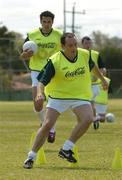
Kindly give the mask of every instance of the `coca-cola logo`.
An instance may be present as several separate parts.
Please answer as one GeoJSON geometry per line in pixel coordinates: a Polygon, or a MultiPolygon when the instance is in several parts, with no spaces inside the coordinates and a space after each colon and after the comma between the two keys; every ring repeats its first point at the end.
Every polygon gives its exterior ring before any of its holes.
{"type": "Polygon", "coordinates": [[[79,76],[85,73],[85,67],[81,67],[79,68],[74,71],[70,72],[71,71],[66,72],[65,77],[67,78],[72,77],[79,76]]]}
{"type": "Polygon", "coordinates": [[[42,48],[55,48],[56,44],[57,43],[50,42],[48,43],[38,43],[38,46],[42,48]]]}

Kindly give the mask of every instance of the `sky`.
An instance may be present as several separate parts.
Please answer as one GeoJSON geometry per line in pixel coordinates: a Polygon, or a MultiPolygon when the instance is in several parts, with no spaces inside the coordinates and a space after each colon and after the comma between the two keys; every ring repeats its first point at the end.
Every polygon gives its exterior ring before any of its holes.
{"type": "MultiPolygon", "coordinates": [[[[94,31],[98,31],[98,30],[105,34],[107,34],[112,37],[115,36],[119,36],[117,37],[122,38],[122,11],[121,0],[111,1],[113,0],[84,0],[86,1],[80,0],[65,0],[66,4],[66,19],[67,31],[71,31],[72,19],[72,11],[73,5],[75,8],[75,25],[76,29],[80,34],[81,37],[85,35],[89,35],[94,31]],[[85,11],[85,15],[81,13],[85,11]]],[[[31,30],[40,26],[39,18],[39,14],[43,11],[47,10],[52,11],[55,15],[54,26],[57,27],[63,27],[64,22],[63,9],[64,11],[63,4],[64,0],[44,0],[42,3],[42,0],[0,0],[0,26],[4,25],[7,26],[7,27],[9,31],[13,31],[21,33],[25,38],[27,33],[27,32],[32,31],[31,30]]]]}

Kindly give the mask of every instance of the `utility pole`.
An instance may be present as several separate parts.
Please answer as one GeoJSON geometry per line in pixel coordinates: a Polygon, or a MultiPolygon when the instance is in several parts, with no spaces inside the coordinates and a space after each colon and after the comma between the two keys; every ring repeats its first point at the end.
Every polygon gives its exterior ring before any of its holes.
{"type": "Polygon", "coordinates": [[[64,15],[64,32],[66,32],[66,12],[65,14],[66,10],[66,1],[64,0],[64,9],[63,7],[64,11],[63,13],[64,15]]]}
{"type": "Polygon", "coordinates": [[[72,14],[72,25],[70,26],[72,30],[72,33],[75,33],[75,27],[76,29],[75,24],[75,14],[79,14],[82,15],[80,14],[85,15],[86,13],[86,11],[84,10],[81,12],[75,11],[75,7],[76,3],[73,4],[72,11],[67,11],[66,8],[66,0],[64,0],[64,32],[66,32],[66,26],[67,28],[66,21],[66,14],[68,13],[72,14]]]}
{"type": "Polygon", "coordinates": [[[72,9],[72,33],[75,33],[75,2],[72,9]]]}

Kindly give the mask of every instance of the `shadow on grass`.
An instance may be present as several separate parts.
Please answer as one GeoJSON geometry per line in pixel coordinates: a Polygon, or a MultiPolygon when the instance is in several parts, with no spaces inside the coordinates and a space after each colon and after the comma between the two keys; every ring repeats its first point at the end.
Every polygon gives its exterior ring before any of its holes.
{"type": "MultiPolygon", "coordinates": [[[[57,153],[58,155],[59,151],[57,150],[47,149],[43,150],[46,152],[44,153],[57,153]]],[[[84,152],[88,153],[86,152],[93,152],[89,150],[78,150],[78,153],[84,152]]]]}
{"type": "Polygon", "coordinates": [[[87,170],[88,172],[88,170],[92,171],[90,170],[94,171],[98,170],[98,171],[102,170],[107,171],[111,169],[104,168],[100,168],[86,167],[66,167],[68,166],[59,167],[53,166],[55,167],[49,166],[41,166],[39,167],[35,166],[34,168],[40,169],[43,170],[48,170],[46,169],[51,170],[59,171],[66,170],[72,170],[70,171],[75,170],[87,170]]]}

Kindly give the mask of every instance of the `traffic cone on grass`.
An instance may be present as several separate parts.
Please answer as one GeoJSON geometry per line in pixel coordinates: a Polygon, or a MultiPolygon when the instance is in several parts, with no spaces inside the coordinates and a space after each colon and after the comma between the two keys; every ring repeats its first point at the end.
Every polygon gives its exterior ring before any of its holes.
{"type": "Polygon", "coordinates": [[[117,170],[122,169],[122,163],[120,149],[118,148],[116,148],[114,158],[112,164],[112,169],[117,170]]]}
{"type": "MultiPolygon", "coordinates": [[[[36,165],[39,165],[46,164],[47,160],[46,162],[46,159],[43,147],[42,148],[41,147],[37,153],[36,160],[35,164],[36,162],[36,165]]],[[[34,131],[31,136],[30,142],[30,146],[29,147],[31,151],[32,147],[36,134],[34,131]]]]}
{"type": "Polygon", "coordinates": [[[48,163],[47,162],[44,151],[43,147],[41,147],[38,152],[37,154],[36,161],[36,165],[40,165],[48,163]]]}
{"type": "Polygon", "coordinates": [[[32,147],[36,134],[34,131],[31,136],[29,148],[31,151],[32,147]]]}

